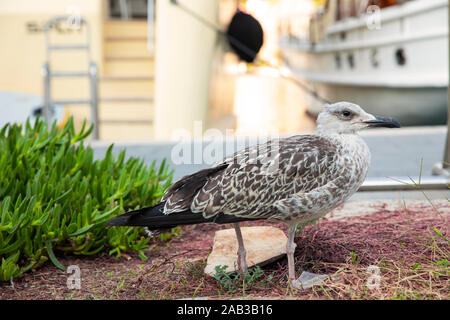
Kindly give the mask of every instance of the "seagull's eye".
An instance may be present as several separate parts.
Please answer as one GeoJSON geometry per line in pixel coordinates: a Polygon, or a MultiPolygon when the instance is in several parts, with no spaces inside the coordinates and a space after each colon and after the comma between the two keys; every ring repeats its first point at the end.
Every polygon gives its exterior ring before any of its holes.
{"type": "Polygon", "coordinates": [[[341,114],[345,117],[350,117],[351,113],[350,111],[344,110],[341,114]]]}

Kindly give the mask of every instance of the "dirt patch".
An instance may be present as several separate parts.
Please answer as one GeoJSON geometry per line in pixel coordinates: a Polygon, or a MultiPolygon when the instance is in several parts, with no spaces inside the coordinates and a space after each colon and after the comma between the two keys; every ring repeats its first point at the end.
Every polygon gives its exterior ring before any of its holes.
{"type": "MultiPolygon", "coordinates": [[[[136,253],[128,253],[117,259],[107,254],[98,255],[94,257],[58,255],[59,260],[64,266],[77,265],[81,272],[81,289],[69,289],[67,285],[69,274],[58,269],[49,263],[13,281],[13,288],[10,283],[0,283],[0,299],[173,299],[199,297],[222,299],[249,297],[263,297],[292,299],[449,299],[450,277],[449,266],[450,248],[448,239],[449,229],[450,205],[444,202],[434,208],[426,203],[393,210],[380,205],[374,213],[361,216],[353,216],[338,220],[324,218],[315,224],[307,226],[301,235],[297,236],[296,264],[297,276],[302,268],[311,272],[334,274],[335,280],[326,281],[323,285],[306,290],[292,290],[287,282],[287,259],[283,258],[262,268],[265,273],[251,284],[236,283],[238,290],[225,289],[219,281],[204,274],[203,270],[207,257],[211,250],[215,231],[231,226],[209,224],[183,227],[178,235],[165,243],[154,238],[146,251],[147,261],[141,261],[136,253]]],[[[285,225],[263,222],[245,222],[244,226],[259,225],[272,225],[286,231],[285,225]]]]}

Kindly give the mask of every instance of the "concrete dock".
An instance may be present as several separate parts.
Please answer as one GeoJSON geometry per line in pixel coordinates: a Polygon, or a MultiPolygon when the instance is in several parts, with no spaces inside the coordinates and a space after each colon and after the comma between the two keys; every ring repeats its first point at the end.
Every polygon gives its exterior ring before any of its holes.
{"type": "MultiPolygon", "coordinates": [[[[431,127],[407,127],[399,129],[376,129],[364,131],[361,135],[371,149],[372,159],[368,179],[372,177],[398,177],[419,176],[422,162],[422,176],[430,176],[432,167],[436,163],[442,161],[447,130],[446,126],[435,126],[431,127]]],[[[156,142],[152,141],[146,142],[119,142],[114,144],[113,152],[116,156],[120,150],[126,149],[126,156],[140,157],[148,164],[155,160],[158,164],[165,158],[174,172],[174,182],[185,175],[212,166],[199,158],[194,154],[205,150],[212,141],[195,141],[189,144],[191,155],[189,163],[177,163],[181,160],[173,156],[174,148],[180,148],[179,142],[156,142]]],[[[360,192],[351,199],[382,199],[411,198],[424,199],[423,193],[419,191],[410,191],[406,192],[360,192]]],[[[245,146],[254,144],[258,140],[240,137],[231,138],[235,148],[227,148],[230,144],[230,139],[223,141],[215,142],[223,147],[224,156],[240,149],[236,146],[245,146]]],[[[94,150],[94,157],[98,159],[103,157],[107,149],[112,142],[102,141],[92,141],[91,146],[94,150]]],[[[450,198],[450,190],[426,191],[431,198],[450,198]]]]}

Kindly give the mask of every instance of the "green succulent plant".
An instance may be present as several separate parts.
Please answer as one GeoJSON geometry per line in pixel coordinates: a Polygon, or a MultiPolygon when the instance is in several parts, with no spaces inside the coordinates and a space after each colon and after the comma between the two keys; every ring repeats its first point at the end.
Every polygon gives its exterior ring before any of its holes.
{"type": "Polygon", "coordinates": [[[157,169],[155,161],[149,167],[144,164],[143,160],[131,157],[125,160],[125,151],[121,151],[116,158],[112,154],[113,144],[109,147],[103,159],[94,160],[93,149],[83,143],[93,130],[92,126],[87,129],[85,121],[80,131],[76,133],[72,117],[61,129],[55,123],[49,129],[46,122],[38,118],[32,126],[28,120],[25,125],[7,124],[0,131],[0,280],[6,281],[42,264],[49,259],[59,268],[64,269],[63,265],[58,262],[54,252],[63,251],[78,255],[91,255],[107,250],[112,254],[119,256],[122,250],[136,250],[141,258],[145,259],[144,251],[149,240],[141,228],[126,227],[114,228],[105,228],[104,223],[115,216],[127,211],[156,203],[171,183],[172,174],[164,160],[157,169]]]}

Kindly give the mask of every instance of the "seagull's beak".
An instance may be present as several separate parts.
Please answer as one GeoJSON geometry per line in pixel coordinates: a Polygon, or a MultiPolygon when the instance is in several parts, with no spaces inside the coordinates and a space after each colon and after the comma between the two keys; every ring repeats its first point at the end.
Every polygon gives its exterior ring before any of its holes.
{"type": "Polygon", "coordinates": [[[395,128],[399,128],[401,127],[400,123],[396,120],[392,118],[387,117],[375,116],[375,119],[366,121],[363,122],[369,126],[367,127],[382,127],[395,128]]]}

